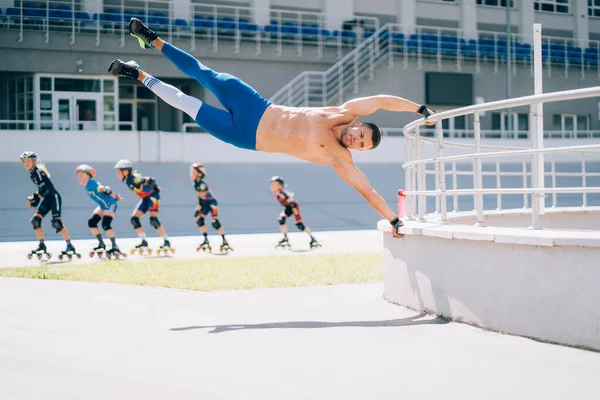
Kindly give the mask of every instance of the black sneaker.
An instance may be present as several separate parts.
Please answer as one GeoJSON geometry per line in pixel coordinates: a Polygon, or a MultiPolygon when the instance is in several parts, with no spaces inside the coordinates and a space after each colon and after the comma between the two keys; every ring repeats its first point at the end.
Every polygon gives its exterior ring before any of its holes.
{"type": "Polygon", "coordinates": [[[131,18],[128,28],[131,35],[138,39],[141,48],[153,48],[152,41],[158,38],[157,33],[146,26],[143,22],[136,18],[131,18]]]}
{"type": "Polygon", "coordinates": [[[112,75],[119,77],[126,77],[132,79],[137,80],[139,76],[139,70],[141,69],[138,64],[134,61],[124,62],[118,59],[114,59],[111,63],[107,71],[112,75]]]}

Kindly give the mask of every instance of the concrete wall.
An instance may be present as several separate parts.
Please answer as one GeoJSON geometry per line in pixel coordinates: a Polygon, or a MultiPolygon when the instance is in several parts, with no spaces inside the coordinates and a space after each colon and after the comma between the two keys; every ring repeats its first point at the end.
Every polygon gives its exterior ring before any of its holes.
{"type": "Polygon", "coordinates": [[[426,311],[493,330],[574,346],[580,346],[600,350],[600,291],[598,291],[600,248],[567,246],[548,247],[506,244],[475,240],[448,239],[433,237],[408,235],[399,240],[384,232],[384,296],[389,301],[421,311],[426,311]]]}
{"type": "MultiPolygon", "coordinates": [[[[10,72],[53,73],[76,73],[77,60],[83,61],[84,74],[106,74],[108,66],[113,59],[136,60],[148,72],[160,78],[188,78],[159,53],[153,50],[142,50],[133,38],[126,36],[124,48],[120,46],[120,36],[103,36],[98,47],[94,34],[78,34],[76,43],[71,46],[69,34],[53,33],[49,43],[45,43],[44,33],[32,31],[27,32],[22,42],[18,42],[18,32],[0,30],[0,52],[2,56],[1,71],[10,72]]],[[[256,43],[242,42],[239,53],[234,53],[234,44],[230,41],[219,41],[219,51],[215,53],[211,43],[201,40],[195,41],[195,49],[191,51],[191,41],[174,39],[173,44],[192,54],[216,71],[231,73],[248,82],[266,97],[270,96],[304,70],[325,70],[337,60],[337,51],[331,48],[325,48],[322,58],[317,57],[317,50],[315,46],[305,46],[302,56],[299,57],[297,48],[291,45],[283,46],[281,55],[277,54],[276,45],[262,44],[260,55],[256,55],[256,43]]],[[[212,95],[207,95],[205,100],[212,102],[216,101],[212,95]]]]}
{"type": "MultiPolygon", "coordinates": [[[[208,134],[196,133],[154,132],[149,131],[141,132],[123,131],[119,132],[103,131],[0,131],[0,162],[14,162],[24,150],[36,150],[46,162],[112,162],[121,158],[126,158],[136,162],[195,162],[200,159],[206,163],[298,163],[307,164],[302,160],[282,154],[268,153],[244,150],[219,140],[208,134]],[[99,142],[112,151],[91,151],[99,142]]],[[[353,157],[356,163],[395,164],[400,172],[405,155],[403,137],[389,136],[383,138],[383,143],[374,151],[352,151],[353,157]]],[[[545,148],[579,145],[597,144],[597,140],[589,139],[545,140],[545,148]]],[[[527,140],[495,139],[482,140],[482,145],[513,146],[529,148],[531,143],[527,140]]],[[[556,162],[577,162],[581,160],[581,155],[565,153],[556,155],[556,162]]],[[[445,155],[449,156],[474,152],[468,149],[445,148],[445,155]]],[[[424,157],[433,157],[435,149],[434,145],[427,145],[425,149],[424,157]]],[[[522,162],[522,157],[503,157],[502,160],[508,162],[522,162]]],[[[473,139],[452,139],[453,142],[473,145],[473,139]]],[[[586,159],[590,161],[600,161],[600,153],[590,154],[586,159]]],[[[492,158],[484,158],[484,163],[496,161],[492,158]]]]}

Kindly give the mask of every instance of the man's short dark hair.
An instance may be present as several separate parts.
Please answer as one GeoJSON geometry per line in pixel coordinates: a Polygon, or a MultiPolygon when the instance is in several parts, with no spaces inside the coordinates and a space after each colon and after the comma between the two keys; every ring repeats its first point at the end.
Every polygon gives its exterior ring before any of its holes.
{"type": "Polygon", "coordinates": [[[369,149],[374,149],[380,144],[381,140],[381,134],[380,130],[377,125],[367,122],[363,122],[364,126],[370,128],[372,131],[372,140],[373,144],[371,148],[369,149]]]}

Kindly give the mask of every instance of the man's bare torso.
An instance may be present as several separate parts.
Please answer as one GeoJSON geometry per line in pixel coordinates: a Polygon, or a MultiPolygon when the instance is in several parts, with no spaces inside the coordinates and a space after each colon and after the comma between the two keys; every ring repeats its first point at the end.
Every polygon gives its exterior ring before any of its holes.
{"type": "Polygon", "coordinates": [[[313,108],[299,108],[271,105],[264,113],[258,126],[256,146],[259,151],[282,153],[318,164],[325,165],[331,165],[336,158],[343,157],[349,157],[349,151],[341,145],[333,130],[335,126],[350,124],[355,119],[351,114],[342,112],[339,107],[313,108]]]}

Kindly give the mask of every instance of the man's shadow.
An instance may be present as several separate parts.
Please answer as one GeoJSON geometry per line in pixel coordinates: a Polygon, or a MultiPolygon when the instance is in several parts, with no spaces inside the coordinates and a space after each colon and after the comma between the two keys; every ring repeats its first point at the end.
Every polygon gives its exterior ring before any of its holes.
{"type": "Polygon", "coordinates": [[[192,326],[172,328],[169,331],[183,331],[205,329],[212,329],[208,333],[217,333],[240,330],[269,329],[317,329],[322,328],[355,327],[381,328],[390,327],[400,327],[431,324],[433,325],[440,324],[446,324],[450,321],[441,317],[423,319],[427,314],[422,313],[417,315],[400,319],[369,321],[349,321],[337,322],[315,321],[301,321],[279,322],[255,324],[234,324],[220,325],[192,326]]]}

